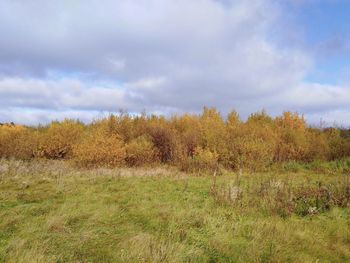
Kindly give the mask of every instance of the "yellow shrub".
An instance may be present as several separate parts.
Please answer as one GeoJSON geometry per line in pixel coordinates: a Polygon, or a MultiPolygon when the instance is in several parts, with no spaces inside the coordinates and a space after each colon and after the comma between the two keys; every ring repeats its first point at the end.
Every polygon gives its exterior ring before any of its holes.
{"type": "Polygon", "coordinates": [[[339,129],[333,128],[329,128],[325,130],[325,135],[326,135],[329,146],[329,150],[328,157],[329,160],[333,160],[340,159],[346,157],[349,153],[349,142],[345,138],[341,137],[341,133],[339,129]]]}
{"type": "Polygon", "coordinates": [[[0,124],[0,158],[8,158],[29,159],[37,157],[53,159],[73,159],[82,165],[88,167],[107,166],[112,167],[121,165],[125,162],[128,166],[139,166],[157,162],[181,166],[184,170],[214,170],[219,165],[231,169],[247,168],[253,170],[258,170],[266,168],[273,162],[279,163],[292,161],[303,162],[311,162],[315,160],[333,160],[340,159],[350,156],[350,129],[329,128],[325,129],[308,127],[303,116],[297,113],[285,112],[281,117],[271,118],[264,110],[250,115],[246,122],[242,121],[237,113],[233,111],[225,118],[214,108],[205,108],[201,114],[185,114],[168,118],[163,116],[143,114],[139,116],[122,113],[97,120],[86,126],[76,121],[68,120],[61,122],[54,122],[44,127],[30,128],[12,124],[0,124]]]}
{"type": "Polygon", "coordinates": [[[39,157],[44,157],[50,159],[57,159],[70,158],[72,155],[73,146],[79,141],[82,135],[84,130],[84,126],[80,123],[72,120],[66,120],[62,122],[54,122],[49,125],[42,133],[40,137],[39,150],[38,148],[37,155],[39,157]]]}
{"type": "Polygon", "coordinates": [[[274,130],[273,120],[264,112],[252,114],[248,119],[247,123],[241,123],[235,113],[233,114],[227,123],[228,133],[227,147],[228,151],[225,157],[226,167],[236,169],[241,169],[245,168],[251,170],[263,169],[271,164],[276,146],[276,138],[277,136],[274,130]]]}
{"type": "Polygon", "coordinates": [[[73,152],[75,161],[78,165],[89,168],[102,167],[115,167],[123,165],[126,155],[125,144],[118,135],[111,135],[102,129],[98,129],[86,133],[83,139],[80,143],[76,145],[73,152]]]}
{"type": "Polygon", "coordinates": [[[29,129],[26,129],[17,136],[13,141],[13,157],[18,159],[27,160],[34,158],[36,154],[38,147],[39,139],[39,135],[37,131],[27,128],[29,129]]]}
{"type": "Polygon", "coordinates": [[[281,117],[276,118],[277,130],[279,137],[277,141],[277,146],[275,156],[275,161],[282,162],[292,161],[293,160],[298,161],[302,161],[306,160],[308,148],[308,144],[306,127],[306,123],[302,114],[300,117],[297,113],[284,112],[281,117]]]}
{"type": "Polygon", "coordinates": [[[137,166],[146,165],[154,163],[158,161],[158,157],[156,149],[155,149],[153,144],[149,138],[145,136],[141,136],[137,138],[130,141],[126,146],[126,161],[129,166],[137,166]]]}
{"type": "Polygon", "coordinates": [[[272,146],[269,142],[265,141],[261,138],[252,136],[246,136],[241,138],[236,144],[236,148],[233,152],[232,160],[235,168],[246,168],[253,171],[262,170],[271,164],[273,160],[274,150],[272,146]]]}
{"type": "Polygon", "coordinates": [[[0,157],[6,158],[29,159],[33,157],[35,152],[37,148],[37,134],[34,130],[18,125],[2,125],[0,128],[0,157]]]}
{"type": "Polygon", "coordinates": [[[178,133],[179,141],[177,147],[178,155],[180,155],[177,159],[181,161],[189,156],[193,156],[195,149],[201,142],[201,137],[200,120],[199,116],[195,115],[185,114],[181,116],[175,116],[171,119],[171,123],[174,128],[178,133]]]}
{"type": "Polygon", "coordinates": [[[204,149],[201,147],[196,147],[194,154],[192,157],[188,157],[186,161],[182,163],[182,167],[181,165],[182,170],[193,172],[207,171],[214,172],[218,167],[218,159],[219,157],[217,153],[209,150],[210,149],[204,149]]]}
{"type": "Polygon", "coordinates": [[[328,159],[329,155],[330,148],[327,139],[326,135],[319,130],[317,129],[309,129],[307,134],[308,138],[308,145],[307,152],[305,158],[309,162],[317,160],[322,160],[324,161],[328,159]]]}
{"type": "Polygon", "coordinates": [[[302,161],[306,159],[307,152],[308,148],[308,143],[306,138],[306,134],[293,130],[283,130],[280,137],[277,142],[277,146],[275,156],[275,160],[278,162],[286,162],[294,160],[295,161],[302,161]]]}
{"type": "Polygon", "coordinates": [[[225,147],[226,133],[226,125],[219,112],[214,108],[208,108],[204,107],[203,112],[200,118],[200,129],[202,141],[201,144],[202,147],[210,149],[213,152],[219,152],[225,147]]]}

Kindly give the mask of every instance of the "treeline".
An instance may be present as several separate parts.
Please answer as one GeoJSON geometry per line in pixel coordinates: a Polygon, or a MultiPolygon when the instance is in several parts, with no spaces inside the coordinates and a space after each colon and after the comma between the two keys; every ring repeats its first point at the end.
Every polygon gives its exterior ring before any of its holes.
{"type": "Polygon", "coordinates": [[[161,116],[143,114],[138,116],[126,114],[113,115],[93,122],[87,125],[75,120],[65,120],[61,122],[53,122],[47,126],[29,127],[7,124],[0,125],[0,158],[31,159],[35,158],[58,159],[68,159],[73,161],[78,165],[89,168],[100,167],[135,166],[155,165],[160,163],[175,165],[186,171],[213,170],[218,166],[236,170],[240,169],[261,170],[275,164],[280,164],[292,161],[307,163],[317,160],[324,161],[338,160],[350,156],[350,130],[335,128],[314,128],[307,125],[303,116],[296,113],[286,112],[281,116],[274,118],[267,115],[264,111],[252,114],[244,123],[236,112],[231,112],[224,119],[215,108],[204,108],[200,115],[186,114],[169,118],[161,116]]]}

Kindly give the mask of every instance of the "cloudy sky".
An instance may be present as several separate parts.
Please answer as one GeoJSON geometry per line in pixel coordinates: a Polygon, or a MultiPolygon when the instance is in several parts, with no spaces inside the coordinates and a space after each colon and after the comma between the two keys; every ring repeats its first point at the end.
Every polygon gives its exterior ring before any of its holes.
{"type": "Polygon", "coordinates": [[[287,110],[303,112],[310,123],[319,123],[321,119],[331,124],[335,121],[339,125],[350,126],[350,1],[344,0],[107,0],[0,0],[0,122],[35,124],[68,117],[88,121],[99,116],[122,109],[133,113],[143,111],[168,115],[185,112],[199,112],[204,105],[215,106],[224,114],[235,108],[243,118],[256,111],[264,109],[273,116],[287,110]]]}

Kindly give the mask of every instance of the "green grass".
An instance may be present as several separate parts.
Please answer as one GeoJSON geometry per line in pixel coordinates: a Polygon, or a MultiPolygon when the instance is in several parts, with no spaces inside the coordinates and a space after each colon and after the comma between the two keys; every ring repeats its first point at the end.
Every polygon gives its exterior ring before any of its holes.
{"type": "Polygon", "coordinates": [[[0,262],[350,262],[350,215],[349,204],[327,200],[327,208],[304,214],[298,212],[299,201],[311,206],[324,199],[314,200],[307,195],[297,196],[301,190],[330,189],[338,199],[346,194],[347,179],[344,175],[323,175],[309,173],[261,174],[244,174],[239,177],[231,172],[217,177],[215,187],[211,176],[190,176],[171,169],[128,169],[79,171],[62,164],[19,163],[10,165],[3,161],[0,168],[0,262]],[[286,191],[285,199],[282,203],[277,197],[286,191]],[[290,205],[294,207],[290,210],[283,208],[290,205]]]}
{"type": "Polygon", "coordinates": [[[275,169],[278,169],[283,171],[298,172],[307,171],[311,171],[316,172],[320,174],[350,174],[350,158],[346,158],[344,159],[327,162],[321,161],[315,161],[308,163],[299,163],[294,161],[286,163],[281,166],[280,164],[276,165],[275,169]]]}

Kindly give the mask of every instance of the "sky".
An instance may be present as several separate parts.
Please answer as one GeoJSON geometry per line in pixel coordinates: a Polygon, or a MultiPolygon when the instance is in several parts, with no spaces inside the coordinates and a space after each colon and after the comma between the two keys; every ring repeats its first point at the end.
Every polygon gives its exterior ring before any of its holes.
{"type": "Polygon", "coordinates": [[[304,114],[307,121],[313,125],[324,123],[346,127],[350,125],[350,1],[344,0],[120,0],[59,0],[0,0],[0,122],[11,122],[31,125],[69,118],[77,118],[86,122],[121,110],[133,113],[143,112],[166,115],[179,114],[186,112],[199,113],[203,106],[216,107],[223,115],[232,110],[238,111],[243,119],[252,113],[264,109],[273,117],[287,110],[304,114]]]}

